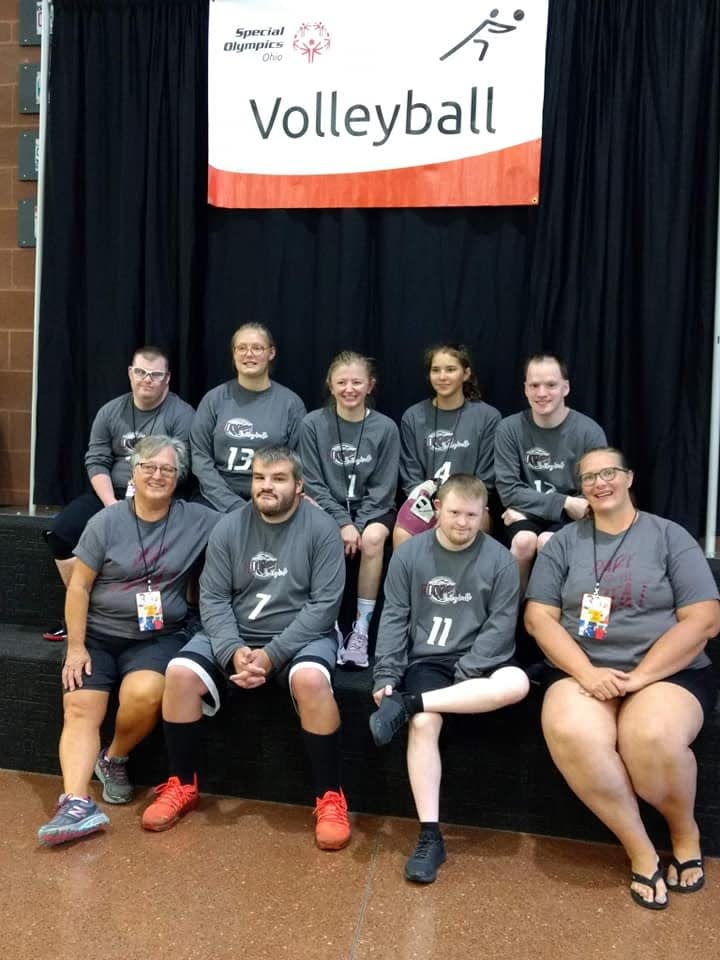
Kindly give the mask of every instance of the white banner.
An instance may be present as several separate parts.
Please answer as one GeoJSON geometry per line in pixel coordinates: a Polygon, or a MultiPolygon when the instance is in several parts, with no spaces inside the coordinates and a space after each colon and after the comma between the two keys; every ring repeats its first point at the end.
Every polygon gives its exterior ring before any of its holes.
{"type": "Polygon", "coordinates": [[[232,207],[415,206],[537,203],[547,15],[547,0],[524,0],[522,7],[488,8],[462,0],[361,0],[211,0],[209,36],[209,203],[232,207]]]}

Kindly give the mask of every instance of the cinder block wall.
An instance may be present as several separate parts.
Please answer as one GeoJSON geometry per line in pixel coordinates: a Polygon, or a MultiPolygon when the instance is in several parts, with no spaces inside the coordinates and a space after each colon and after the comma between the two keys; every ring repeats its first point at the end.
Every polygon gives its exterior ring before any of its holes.
{"type": "Polygon", "coordinates": [[[17,246],[17,205],[19,200],[35,198],[37,190],[36,182],[18,180],[17,161],[17,144],[19,132],[38,127],[38,115],[24,115],[19,112],[18,95],[18,71],[20,64],[40,62],[40,48],[18,45],[18,0],[0,0],[0,505],[26,505],[28,498],[32,352],[33,296],[35,261],[35,249],[22,249],[17,246]]]}

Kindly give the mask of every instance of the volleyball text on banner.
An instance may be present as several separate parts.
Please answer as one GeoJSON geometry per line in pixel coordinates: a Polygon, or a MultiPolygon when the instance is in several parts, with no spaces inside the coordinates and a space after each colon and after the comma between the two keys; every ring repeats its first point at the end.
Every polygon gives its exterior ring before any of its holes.
{"type": "Polygon", "coordinates": [[[538,202],[547,10],[547,0],[519,0],[500,6],[456,0],[307,0],[211,0],[209,28],[209,202],[215,206],[247,208],[331,207],[380,207],[533,204],[538,202]]]}

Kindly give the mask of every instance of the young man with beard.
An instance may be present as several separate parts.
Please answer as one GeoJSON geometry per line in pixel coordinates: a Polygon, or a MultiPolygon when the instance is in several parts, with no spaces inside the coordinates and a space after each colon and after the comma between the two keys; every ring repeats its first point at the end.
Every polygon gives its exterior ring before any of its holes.
{"type": "Polygon", "coordinates": [[[302,468],[298,456],[287,447],[266,447],[256,451],[252,462],[251,501],[220,520],[209,542],[200,587],[200,609],[203,627],[169,665],[162,709],[171,777],[156,790],[157,797],[143,815],[143,828],[155,831],[167,830],[198,804],[198,771],[202,753],[201,716],[215,714],[219,708],[227,680],[250,692],[274,677],[289,689],[298,713],[316,790],[316,842],[321,849],[335,850],[344,847],[351,839],[346,803],[340,782],[340,716],[331,685],[337,654],[336,619],[344,587],[345,571],[343,546],[336,523],[322,511],[302,498],[302,468]]]}
{"type": "Polygon", "coordinates": [[[408,773],[420,824],[419,842],[404,868],[407,880],[430,884],[447,856],[439,826],[439,795],[441,775],[439,740],[444,714],[472,714],[492,711],[523,699],[529,689],[526,674],[512,661],[519,592],[517,565],[508,551],[481,530],[488,494],[482,479],[465,474],[454,474],[439,489],[436,502],[437,526],[402,543],[393,554],[385,583],[385,603],[378,634],[372,696],[379,708],[370,718],[370,730],[377,745],[385,745],[405,723],[409,724],[407,754],[408,773]]]}

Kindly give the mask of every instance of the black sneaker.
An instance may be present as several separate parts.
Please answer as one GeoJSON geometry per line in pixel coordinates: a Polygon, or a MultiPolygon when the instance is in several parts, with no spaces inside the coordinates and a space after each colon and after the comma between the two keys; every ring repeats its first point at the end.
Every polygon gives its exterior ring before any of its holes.
{"type": "Polygon", "coordinates": [[[370,730],[376,746],[382,746],[388,744],[399,730],[407,723],[409,716],[405,707],[402,696],[394,691],[390,696],[384,696],[378,709],[369,718],[370,730]]]}
{"type": "Polygon", "coordinates": [[[446,860],[446,852],[442,835],[421,830],[415,850],[405,864],[405,876],[407,880],[418,883],[431,883],[435,881],[438,869],[446,860]]]}

